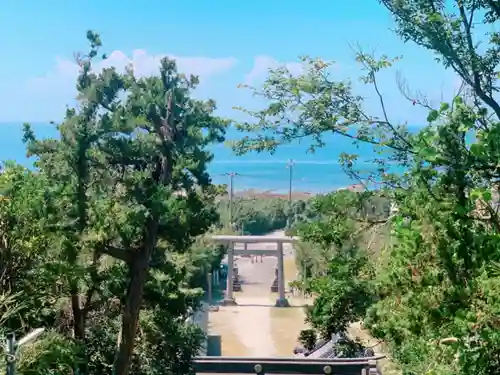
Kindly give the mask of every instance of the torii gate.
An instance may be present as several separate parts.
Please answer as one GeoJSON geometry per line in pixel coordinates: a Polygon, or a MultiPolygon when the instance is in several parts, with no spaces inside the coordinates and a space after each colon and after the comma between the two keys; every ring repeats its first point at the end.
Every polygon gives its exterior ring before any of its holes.
{"type": "Polygon", "coordinates": [[[277,270],[278,284],[278,291],[279,295],[275,305],[277,307],[288,307],[289,303],[285,295],[284,262],[283,243],[294,243],[298,241],[298,237],[270,236],[249,236],[227,235],[214,235],[211,239],[227,246],[228,264],[227,284],[226,293],[224,301],[224,305],[235,305],[236,303],[233,295],[234,259],[234,255],[268,255],[277,256],[278,262],[277,270]],[[253,244],[255,243],[277,243],[277,249],[260,249],[256,250],[248,249],[248,244],[253,244]],[[239,244],[243,244],[244,249],[234,247],[239,244]]]}

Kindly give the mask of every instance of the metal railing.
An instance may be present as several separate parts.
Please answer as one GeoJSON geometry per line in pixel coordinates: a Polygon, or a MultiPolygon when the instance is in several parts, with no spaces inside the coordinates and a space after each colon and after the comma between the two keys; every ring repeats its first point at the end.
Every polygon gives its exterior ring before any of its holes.
{"type": "Polygon", "coordinates": [[[360,375],[377,374],[376,366],[376,362],[384,356],[357,358],[342,358],[320,359],[294,358],[263,358],[241,357],[217,357],[198,357],[194,362],[194,367],[197,374],[201,373],[214,374],[218,373],[223,374],[308,374],[341,375],[360,375]]]}

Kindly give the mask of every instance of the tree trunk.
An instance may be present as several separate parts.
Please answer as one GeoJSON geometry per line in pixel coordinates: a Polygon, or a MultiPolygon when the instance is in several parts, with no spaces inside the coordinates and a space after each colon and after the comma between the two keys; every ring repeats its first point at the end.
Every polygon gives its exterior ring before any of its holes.
{"type": "Polygon", "coordinates": [[[115,358],[113,375],[128,375],[130,368],[140,311],[143,298],[143,292],[145,283],[149,273],[149,262],[151,254],[156,244],[158,222],[156,217],[152,217],[147,225],[147,229],[145,245],[140,252],[136,253],[130,266],[130,281],[125,304],[123,308],[122,315],[121,339],[118,345],[118,351],[115,358]]]}
{"type": "MultiPolygon", "coordinates": [[[[81,297],[78,293],[79,291],[78,286],[75,282],[70,285],[71,301],[73,316],[73,329],[74,337],[81,345],[85,345],[85,314],[83,310],[82,304],[81,297]]],[[[86,373],[87,358],[85,356],[85,360],[77,364],[75,370],[79,373],[86,373]]]]}
{"type": "Polygon", "coordinates": [[[82,310],[80,294],[79,296],[78,292],[78,288],[75,282],[70,287],[71,301],[74,325],[73,323],[74,336],[76,340],[83,340],[85,336],[85,328],[84,315],[82,310]]]}

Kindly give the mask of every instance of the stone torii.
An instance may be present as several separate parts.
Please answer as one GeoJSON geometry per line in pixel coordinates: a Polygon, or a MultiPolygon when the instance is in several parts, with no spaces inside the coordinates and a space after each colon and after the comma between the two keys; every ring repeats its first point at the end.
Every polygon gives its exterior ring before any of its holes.
{"type": "Polygon", "coordinates": [[[289,303],[285,295],[284,262],[283,243],[294,243],[298,241],[299,237],[271,236],[249,236],[227,235],[216,235],[211,238],[216,242],[227,246],[228,269],[226,295],[223,303],[226,305],[233,305],[237,304],[233,295],[234,259],[234,255],[264,255],[277,256],[278,263],[277,270],[278,291],[279,295],[275,305],[277,307],[288,307],[289,303]],[[278,247],[275,249],[248,249],[248,244],[256,244],[254,243],[268,244],[275,243],[278,247]],[[238,244],[244,244],[244,249],[238,249],[234,247],[238,244]]]}

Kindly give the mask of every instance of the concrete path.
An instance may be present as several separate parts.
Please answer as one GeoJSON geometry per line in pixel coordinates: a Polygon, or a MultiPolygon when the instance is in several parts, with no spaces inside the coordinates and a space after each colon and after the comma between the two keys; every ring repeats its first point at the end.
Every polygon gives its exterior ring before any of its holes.
{"type": "MultiPolygon", "coordinates": [[[[239,306],[230,306],[220,307],[218,311],[210,313],[209,332],[222,336],[222,354],[230,356],[246,356],[261,357],[282,356],[289,357],[293,355],[293,350],[297,343],[297,338],[301,330],[305,328],[303,306],[305,301],[299,298],[290,298],[291,308],[275,308],[274,304],[278,295],[270,292],[270,287],[274,279],[277,261],[276,257],[263,257],[263,262],[252,263],[251,258],[237,257],[236,262],[242,282],[242,292],[235,293],[235,298],[239,306]]],[[[285,249],[285,278],[287,282],[293,280],[296,276],[296,270],[292,247],[288,245],[285,249]]]]}

